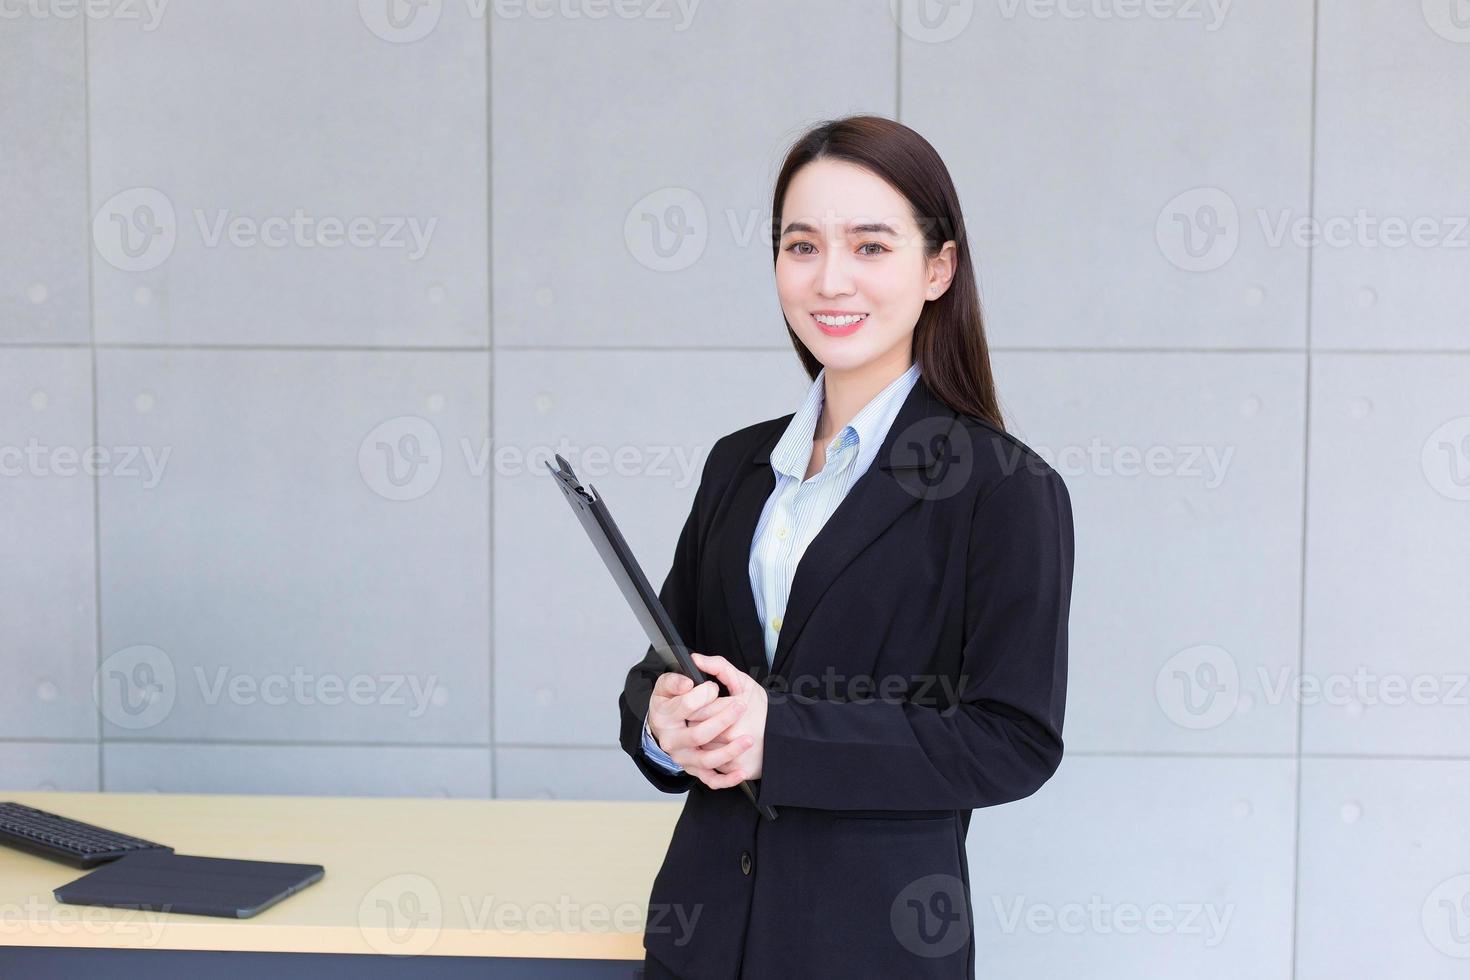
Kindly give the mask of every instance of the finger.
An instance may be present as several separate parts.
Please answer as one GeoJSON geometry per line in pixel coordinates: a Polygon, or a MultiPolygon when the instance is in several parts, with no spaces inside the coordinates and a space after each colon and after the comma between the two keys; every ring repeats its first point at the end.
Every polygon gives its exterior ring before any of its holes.
{"type": "Polygon", "coordinates": [[[653,689],[654,693],[662,697],[672,697],[685,693],[693,686],[693,682],[687,677],[681,674],[673,672],[665,672],[658,677],[653,689]]]}
{"type": "Polygon", "coordinates": [[[743,692],[744,677],[747,675],[723,656],[694,653],[695,664],[703,671],[714,674],[726,687],[733,694],[739,694],[743,692]]]}
{"type": "Polygon", "coordinates": [[[744,771],[738,769],[726,774],[714,773],[700,781],[712,789],[722,789],[736,786],[745,779],[744,771]]]}
{"type": "Polygon", "coordinates": [[[726,705],[738,699],[728,695],[719,697],[708,705],[693,712],[685,719],[689,724],[694,724],[704,720],[724,709],[726,705]]]}
{"type": "Polygon", "coordinates": [[[675,712],[674,716],[682,720],[687,719],[688,715],[714,701],[719,695],[717,686],[714,681],[708,680],[690,689],[687,693],[678,696],[670,701],[670,708],[675,712]]]}
{"type": "Polygon", "coordinates": [[[722,773],[712,769],[694,767],[684,770],[710,788],[715,789],[725,788],[730,785],[738,784],[738,779],[732,784],[728,778],[730,774],[722,773]]]}
{"type": "MultiPolygon", "coordinates": [[[[697,750],[720,747],[744,734],[736,731],[736,719],[714,718],[711,722],[725,726],[711,736],[702,738],[696,726],[677,724],[673,727],[661,730],[652,725],[655,737],[664,751],[682,765],[684,761],[680,756],[697,750]]],[[[691,757],[691,762],[698,765],[691,757]]]]}
{"type": "Polygon", "coordinates": [[[682,724],[682,717],[678,711],[678,704],[680,695],[664,693],[660,693],[658,685],[656,685],[649,702],[649,721],[650,727],[657,727],[661,725],[666,728],[678,724],[682,724]]]}
{"type": "Polygon", "coordinates": [[[730,705],[738,703],[749,706],[748,699],[727,695],[720,695],[705,705],[690,712],[685,720],[691,725],[707,719],[726,710],[730,705]]]}
{"type": "Polygon", "coordinates": [[[707,719],[696,724],[686,726],[686,733],[690,744],[698,746],[707,743],[730,727],[742,716],[745,709],[745,703],[732,699],[723,709],[707,719]]]}
{"type": "Polygon", "coordinates": [[[703,751],[696,751],[690,756],[690,760],[695,767],[715,769],[730,762],[742,754],[752,745],[754,740],[751,736],[743,736],[717,748],[703,751]]]}
{"type": "MultiPolygon", "coordinates": [[[[659,739],[661,745],[667,742],[670,734],[685,728],[685,711],[681,709],[680,700],[687,695],[658,695],[656,686],[654,695],[650,699],[647,719],[649,727],[659,739]]],[[[688,684],[693,684],[688,678],[681,678],[688,684]]],[[[664,675],[666,677],[681,676],[683,675],[664,675]]]]}
{"type": "Polygon", "coordinates": [[[727,774],[719,773],[712,769],[697,767],[690,767],[683,770],[687,773],[693,776],[701,782],[707,785],[711,782],[723,777],[727,774]]]}

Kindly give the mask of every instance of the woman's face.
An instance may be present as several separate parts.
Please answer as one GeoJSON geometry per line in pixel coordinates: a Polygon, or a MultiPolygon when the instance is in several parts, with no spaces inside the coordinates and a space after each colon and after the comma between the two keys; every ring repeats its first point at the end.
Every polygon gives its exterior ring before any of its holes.
{"type": "Polygon", "coordinates": [[[864,168],[842,161],[819,159],[802,167],[790,181],[780,217],[781,236],[775,270],[779,301],[789,325],[831,375],[910,359],[912,333],[925,302],[940,297],[953,274],[954,243],[948,241],[932,261],[924,255],[924,239],[904,197],[885,181],[864,168]]]}

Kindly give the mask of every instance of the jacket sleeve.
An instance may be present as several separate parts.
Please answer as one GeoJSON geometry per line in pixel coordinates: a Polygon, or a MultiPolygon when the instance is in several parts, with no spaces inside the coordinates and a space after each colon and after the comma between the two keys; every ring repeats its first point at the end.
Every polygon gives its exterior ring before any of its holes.
{"type": "Polygon", "coordinates": [[[1056,770],[1062,757],[1067,658],[1067,631],[1073,564],[1073,528],[1069,495],[1059,474],[1038,462],[1010,473],[977,501],[969,535],[958,703],[946,706],[921,705],[905,699],[819,700],[786,691],[770,694],[758,803],[830,809],[974,809],[1021,799],[1035,792],[1056,770]]]}
{"type": "MultiPolygon", "coordinates": [[[[685,644],[694,644],[703,513],[713,461],[726,437],[721,437],[711,449],[704,466],[700,484],[676,544],[672,565],[658,595],[685,644]]],[[[648,780],[663,793],[686,792],[697,780],[681,768],[672,772],[644,753],[642,735],[654,684],[666,668],[650,643],[642,660],[629,670],[619,701],[621,720],[620,744],[648,780]]]]}
{"type": "Polygon", "coordinates": [[[645,719],[642,734],[642,747],[645,754],[663,768],[672,773],[679,773],[684,771],[682,766],[672,760],[670,756],[659,747],[645,719]]]}

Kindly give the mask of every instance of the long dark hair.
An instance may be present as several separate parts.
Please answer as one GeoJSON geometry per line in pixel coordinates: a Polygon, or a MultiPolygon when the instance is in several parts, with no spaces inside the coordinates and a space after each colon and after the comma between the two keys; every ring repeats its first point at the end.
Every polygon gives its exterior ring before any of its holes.
{"type": "MultiPolygon", "coordinates": [[[[788,152],[774,187],[771,226],[773,263],[779,259],[782,208],[790,182],[799,169],[817,159],[835,159],[859,165],[890,183],[909,203],[913,218],[924,236],[926,256],[934,257],[947,239],[956,242],[956,269],[950,286],[940,298],[925,303],[915,327],[911,352],[924,381],[940,400],[959,413],[972,415],[1004,431],[984,329],[980,300],[957,193],[947,168],[932,145],[914,130],[894,120],[874,115],[858,115],[821,122],[802,135],[788,152]]],[[[788,335],[810,378],[815,378],[823,366],[798,337],[787,320],[788,335]]]]}

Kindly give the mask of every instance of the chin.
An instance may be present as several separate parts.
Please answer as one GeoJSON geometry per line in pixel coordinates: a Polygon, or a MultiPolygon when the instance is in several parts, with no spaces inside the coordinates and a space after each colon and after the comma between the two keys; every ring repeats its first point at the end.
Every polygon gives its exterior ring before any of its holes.
{"type": "Polygon", "coordinates": [[[808,348],[820,362],[832,372],[845,372],[860,368],[873,360],[876,356],[872,351],[864,350],[841,349],[843,345],[828,340],[825,344],[814,346],[808,343],[808,348]]]}

